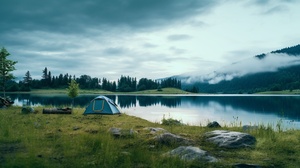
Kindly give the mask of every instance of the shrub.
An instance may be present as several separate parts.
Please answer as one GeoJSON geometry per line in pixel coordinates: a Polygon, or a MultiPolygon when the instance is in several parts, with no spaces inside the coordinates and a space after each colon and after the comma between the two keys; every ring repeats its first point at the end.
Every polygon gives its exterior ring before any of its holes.
{"type": "Polygon", "coordinates": [[[162,121],[162,125],[183,125],[180,120],[173,119],[171,118],[165,119],[165,117],[163,117],[162,121]]]}

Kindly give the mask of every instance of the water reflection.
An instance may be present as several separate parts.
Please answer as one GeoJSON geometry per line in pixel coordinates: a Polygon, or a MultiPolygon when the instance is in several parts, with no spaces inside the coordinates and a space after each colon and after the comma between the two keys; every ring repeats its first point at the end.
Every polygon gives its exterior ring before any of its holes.
{"type": "MultiPolygon", "coordinates": [[[[300,96],[253,96],[221,95],[216,95],[180,96],[176,95],[164,96],[155,96],[151,95],[147,96],[143,95],[108,95],[106,96],[115,101],[121,109],[121,111],[125,112],[130,115],[134,115],[154,122],[160,122],[163,116],[170,116],[176,119],[181,119],[184,123],[188,123],[192,125],[203,125],[209,121],[217,120],[226,124],[241,122],[244,124],[274,123],[281,121],[292,124],[296,128],[300,129],[299,119],[300,113],[300,96]]],[[[64,95],[41,95],[19,94],[11,94],[10,97],[19,105],[25,104],[34,106],[37,105],[62,106],[70,105],[71,99],[64,95]]],[[[86,107],[92,99],[96,97],[95,95],[81,95],[75,99],[75,106],[86,107]]]]}
{"type": "Polygon", "coordinates": [[[130,95],[119,95],[118,98],[118,102],[115,103],[118,103],[119,107],[123,108],[127,108],[134,107],[136,106],[137,98],[136,96],[130,95]]]}

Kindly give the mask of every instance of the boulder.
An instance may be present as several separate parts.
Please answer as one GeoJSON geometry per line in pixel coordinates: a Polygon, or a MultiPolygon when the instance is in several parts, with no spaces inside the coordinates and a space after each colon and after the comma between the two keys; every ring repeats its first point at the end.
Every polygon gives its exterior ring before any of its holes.
{"type": "Polygon", "coordinates": [[[151,127],[147,127],[143,129],[148,130],[149,130],[151,134],[164,133],[169,132],[165,130],[165,129],[157,127],[158,128],[151,127]]]}
{"type": "Polygon", "coordinates": [[[254,146],[256,142],[256,138],[253,136],[249,134],[245,133],[237,132],[222,130],[217,130],[209,132],[208,132],[204,134],[204,136],[206,140],[219,146],[219,147],[230,148],[239,148],[250,147],[254,146]]]}
{"type": "Polygon", "coordinates": [[[232,166],[235,168],[261,168],[261,166],[256,164],[245,164],[239,163],[232,166]]]}
{"type": "Polygon", "coordinates": [[[161,144],[168,145],[190,145],[194,144],[194,141],[180,136],[169,133],[164,133],[162,134],[161,134],[155,137],[155,140],[161,144]]]}
{"type": "Polygon", "coordinates": [[[190,146],[181,146],[165,154],[167,156],[176,156],[183,160],[188,161],[193,161],[193,160],[209,162],[217,162],[218,160],[214,157],[208,154],[208,152],[200,149],[201,148],[190,146]]]}
{"type": "Polygon", "coordinates": [[[34,113],[34,109],[32,107],[28,106],[25,107],[23,106],[21,111],[23,115],[24,114],[34,113]]]}
{"type": "Polygon", "coordinates": [[[109,130],[114,137],[120,137],[121,135],[121,128],[116,128],[112,127],[114,128],[110,128],[110,130],[109,130]]]}
{"type": "Polygon", "coordinates": [[[215,121],[208,123],[207,126],[209,128],[220,128],[221,127],[219,123],[215,121]]]}
{"type": "Polygon", "coordinates": [[[120,137],[126,138],[133,137],[136,132],[132,129],[128,130],[124,130],[120,128],[117,128],[113,127],[109,129],[110,133],[115,137],[117,138],[120,137]]]}

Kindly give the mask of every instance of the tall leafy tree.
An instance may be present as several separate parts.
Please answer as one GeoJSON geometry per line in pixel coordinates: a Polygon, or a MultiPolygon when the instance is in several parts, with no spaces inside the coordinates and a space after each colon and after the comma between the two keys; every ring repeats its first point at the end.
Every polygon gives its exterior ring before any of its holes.
{"type": "Polygon", "coordinates": [[[0,85],[2,86],[3,92],[3,96],[6,97],[5,93],[6,87],[6,82],[14,78],[13,74],[11,72],[15,70],[15,69],[14,65],[18,62],[16,61],[10,60],[6,57],[10,56],[10,53],[3,47],[0,52],[0,85]]]}
{"type": "Polygon", "coordinates": [[[74,102],[74,98],[78,96],[79,92],[79,85],[75,80],[71,80],[67,89],[67,93],[70,98],[72,98],[72,107],[73,109],[74,102]]]}

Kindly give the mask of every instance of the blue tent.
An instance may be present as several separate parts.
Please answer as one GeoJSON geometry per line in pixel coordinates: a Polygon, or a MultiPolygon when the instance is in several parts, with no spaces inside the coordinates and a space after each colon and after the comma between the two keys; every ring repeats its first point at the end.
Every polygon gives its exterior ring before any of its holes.
{"type": "Polygon", "coordinates": [[[115,103],[110,99],[104,96],[99,96],[95,98],[94,98],[87,107],[83,115],[92,114],[112,115],[117,114],[121,114],[115,103]]]}

